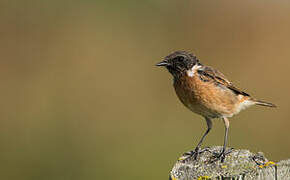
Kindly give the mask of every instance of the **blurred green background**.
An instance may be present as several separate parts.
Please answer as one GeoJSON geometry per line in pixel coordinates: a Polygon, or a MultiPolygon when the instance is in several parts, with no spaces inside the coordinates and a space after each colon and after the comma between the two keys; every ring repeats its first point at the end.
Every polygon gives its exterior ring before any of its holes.
{"type": "MultiPolygon", "coordinates": [[[[92,0],[74,1],[63,0],[39,1],[1,0],[0,5],[0,68],[1,89],[0,114],[0,180],[78,180],[111,179],[129,180],[168,179],[168,174],[174,163],[181,154],[194,148],[206,127],[204,120],[186,109],[178,100],[172,87],[171,77],[165,70],[153,66],[174,50],[186,50],[194,52],[200,59],[202,63],[217,68],[238,86],[255,97],[275,103],[279,108],[275,109],[253,107],[232,118],[230,130],[229,147],[249,149],[254,152],[263,151],[268,158],[276,161],[290,157],[289,130],[290,84],[289,80],[290,56],[290,1],[273,0],[255,1],[251,0],[237,1],[170,0],[118,1],[96,1],[92,0]]],[[[224,129],[222,120],[214,120],[214,128],[205,141],[204,146],[222,145],[224,129]]]]}

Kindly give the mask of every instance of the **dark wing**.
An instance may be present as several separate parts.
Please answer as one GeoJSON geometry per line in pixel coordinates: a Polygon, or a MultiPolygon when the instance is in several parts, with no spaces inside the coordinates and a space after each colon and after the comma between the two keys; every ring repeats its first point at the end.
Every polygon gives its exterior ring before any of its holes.
{"type": "Polygon", "coordinates": [[[200,79],[206,82],[211,82],[215,83],[219,85],[222,85],[228,88],[234,92],[234,93],[239,94],[246,96],[251,96],[245,92],[242,91],[237,88],[228,80],[227,79],[222,73],[215,69],[207,66],[203,66],[203,67],[197,70],[198,73],[200,77],[200,79]]]}

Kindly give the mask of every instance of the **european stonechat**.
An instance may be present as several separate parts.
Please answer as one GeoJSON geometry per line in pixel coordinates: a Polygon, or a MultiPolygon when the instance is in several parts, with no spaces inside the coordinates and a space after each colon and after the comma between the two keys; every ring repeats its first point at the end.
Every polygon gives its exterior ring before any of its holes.
{"type": "Polygon", "coordinates": [[[189,110],[202,116],[205,118],[207,125],[207,129],[195,149],[191,154],[196,159],[198,155],[201,151],[200,150],[201,145],[206,135],[208,134],[212,127],[212,119],[217,118],[222,118],[225,125],[225,132],[223,150],[217,157],[219,159],[223,162],[226,154],[226,148],[228,136],[229,122],[228,118],[240,112],[240,111],[253,105],[258,105],[270,107],[276,107],[274,104],[258,100],[252,97],[247,93],[237,88],[220,72],[213,68],[201,64],[196,56],[185,51],[177,51],[167,56],[166,56],[164,60],[156,65],[166,67],[173,77],[173,83],[176,94],[180,100],[189,110]]]}

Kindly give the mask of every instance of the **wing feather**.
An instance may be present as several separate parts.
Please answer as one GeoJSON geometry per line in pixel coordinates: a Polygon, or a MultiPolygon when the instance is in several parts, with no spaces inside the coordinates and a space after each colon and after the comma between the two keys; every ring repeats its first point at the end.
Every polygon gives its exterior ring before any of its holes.
{"type": "Polygon", "coordinates": [[[198,73],[200,77],[200,79],[207,82],[208,81],[210,81],[219,85],[222,85],[233,91],[234,93],[238,95],[239,94],[246,96],[250,96],[250,95],[243,91],[242,91],[234,86],[222,73],[215,69],[207,66],[203,66],[203,67],[197,70],[198,73]]]}

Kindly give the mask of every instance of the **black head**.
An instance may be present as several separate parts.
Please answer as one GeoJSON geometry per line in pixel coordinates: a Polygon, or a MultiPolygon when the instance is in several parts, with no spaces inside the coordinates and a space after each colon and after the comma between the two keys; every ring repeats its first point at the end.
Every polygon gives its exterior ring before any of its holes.
{"type": "Polygon", "coordinates": [[[185,51],[176,51],[165,57],[166,58],[155,66],[165,66],[168,70],[173,76],[179,75],[186,72],[186,71],[191,69],[194,65],[199,64],[199,60],[192,54],[185,51]]]}

